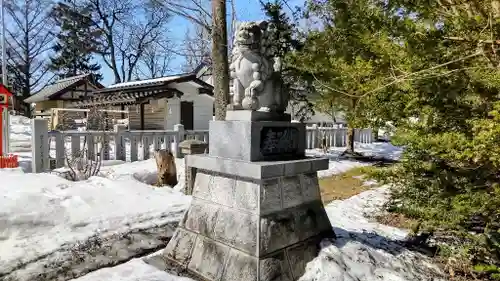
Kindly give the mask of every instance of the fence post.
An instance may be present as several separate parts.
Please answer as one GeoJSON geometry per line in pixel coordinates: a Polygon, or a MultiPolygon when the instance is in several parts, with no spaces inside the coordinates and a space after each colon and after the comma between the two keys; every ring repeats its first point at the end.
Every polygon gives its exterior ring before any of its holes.
{"type": "Polygon", "coordinates": [[[138,161],[138,140],[137,136],[131,133],[129,133],[130,145],[130,161],[133,162],[138,161]]]}
{"type": "Polygon", "coordinates": [[[338,147],[343,147],[347,146],[347,130],[349,129],[345,128],[342,128],[341,131],[341,145],[338,147]]]}
{"type": "Polygon", "coordinates": [[[41,173],[47,171],[49,167],[49,149],[48,126],[48,120],[42,119],[32,119],[32,173],[41,173]]]}
{"type": "Polygon", "coordinates": [[[318,141],[319,133],[317,124],[314,124],[311,126],[312,130],[312,141],[310,149],[314,149],[319,147],[317,145],[318,141]]]}
{"type": "Polygon", "coordinates": [[[65,166],[65,154],[64,137],[62,133],[57,131],[56,132],[52,132],[55,138],[56,162],[56,168],[61,168],[65,166]]]}
{"type": "Polygon", "coordinates": [[[180,158],[181,157],[181,153],[179,147],[179,145],[184,139],[185,134],[184,125],[180,124],[176,124],[175,126],[174,124],[174,131],[176,132],[174,135],[174,149],[173,153],[176,158],[180,158]]]}
{"type": "Polygon", "coordinates": [[[115,160],[121,160],[125,161],[126,159],[125,147],[124,140],[124,133],[126,129],[127,128],[121,125],[117,124],[115,126],[114,124],[115,138],[115,152],[114,150],[115,156],[115,160]]]}

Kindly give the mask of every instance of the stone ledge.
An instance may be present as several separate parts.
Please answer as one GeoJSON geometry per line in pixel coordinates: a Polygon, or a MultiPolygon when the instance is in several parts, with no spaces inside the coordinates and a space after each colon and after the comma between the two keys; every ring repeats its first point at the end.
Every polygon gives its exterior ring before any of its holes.
{"type": "Polygon", "coordinates": [[[300,174],[314,173],[315,172],[328,169],[329,161],[327,158],[307,158],[298,160],[282,161],[275,161],[269,162],[265,161],[259,162],[251,162],[239,160],[216,157],[208,155],[188,155],[186,165],[192,167],[209,171],[246,178],[257,179],[257,180],[287,176],[294,176],[300,174]]]}
{"type": "Polygon", "coordinates": [[[247,110],[228,110],[226,113],[226,121],[280,121],[291,122],[291,115],[286,113],[281,114],[276,112],[266,112],[247,110]]]}

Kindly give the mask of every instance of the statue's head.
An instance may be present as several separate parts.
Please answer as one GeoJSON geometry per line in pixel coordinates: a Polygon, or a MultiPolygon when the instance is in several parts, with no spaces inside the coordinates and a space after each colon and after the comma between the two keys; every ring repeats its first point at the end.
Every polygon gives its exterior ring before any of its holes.
{"type": "Polygon", "coordinates": [[[239,23],[236,29],[234,40],[234,46],[242,49],[259,50],[262,44],[264,37],[268,24],[266,21],[260,21],[258,22],[253,21],[249,22],[243,22],[239,23]]]}

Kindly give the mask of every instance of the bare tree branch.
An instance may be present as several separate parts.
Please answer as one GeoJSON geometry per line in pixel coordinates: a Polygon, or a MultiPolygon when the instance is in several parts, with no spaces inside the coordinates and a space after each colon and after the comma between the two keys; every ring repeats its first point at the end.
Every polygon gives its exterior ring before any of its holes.
{"type": "Polygon", "coordinates": [[[13,24],[7,28],[6,37],[9,57],[7,62],[11,68],[18,70],[14,72],[16,81],[21,83],[22,97],[29,97],[33,91],[41,86],[46,77],[47,71],[45,67],[46,60],[42,58],[49,49],[54,37],[51,31],[53,24],[49,17],[51,8],[53,3],[49,0],[20,0],[16,1],[8,1],[5,6],[7,15],[13,24]]]}
{"type": "Polygon", "coordinates": [[[140,58],[136,73],[137,78],[141,77],[149,78],[153,78],[165,76],[171,70],[169,66],[174,54],[173,50],[174,44],[170,42],[165,38],[160,38],[153,44],[152,44],[145,49],[142,57],[140,58]]]}
{"type": "Polygon", "coordinates": [[[131,80],[134,73],[137,73],[137,67],[147,48],[155,42],[166,28],[166,24],[170,18],[170,14],[164,5],[158,4],[157,0],[88,0],[92,13],[94,24],[103,32],[102,43],[102,48],[99,52],[105,63],[112,71],[115,77],[115,83],[131,80]]]}

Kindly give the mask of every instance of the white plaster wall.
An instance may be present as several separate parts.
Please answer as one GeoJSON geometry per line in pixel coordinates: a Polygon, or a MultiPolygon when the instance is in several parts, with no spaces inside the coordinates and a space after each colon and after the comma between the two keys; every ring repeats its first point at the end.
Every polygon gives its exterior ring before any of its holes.
{"type": "Polygon", "coordinates": [[[185,94],[180,98],[173,98],[169,99],[167,107],[166,122],[167,129],[169,130],[173,129],[174,125],[180,123],[180,101],[188,101],[193,102],[193,124],[194,130],[208,130],[210,120],[213,120],[213,107],[214,99],[208,95],[202,94],[203,95],[198,94],[198,88],[187,83],[183,83],[175,85],[177,89],[183,92],[185,94]]]}
{"type": "Polygon", "coordinates": [[[210,96],[206,95],[199,95],[194,97],[193,101],[194,101],[193,107],[194,115],[194,130],[209,130],[209,121],[213,119],[213,100],[210,96]]]}
{"type": "MultiPolygon", "coordinates": [[[[88,97],[94,95],[90,92],[97,89],[96,88],[89,84],[87,87],[87,93],[88,97]]],[[[71,91],[62,95],[60,99],[66,99],[73,98],[72,95],[72,93],[71,91]]],[[[80,98],[85,96],[86,95],[82,92],[74,92],[75,97],[74,98],[80,98]]],[[[85,90],[85,86],[83,85],[80,86],[75,89],[80,90],[85,90]]]]}
{"type": "Polygon", "coordinates": [[[170,99],[169,99],[166,107],[165,122],[166,126],[165,129],[168,130],[173,130],[175,124],[179,124],[180,122],[180,99],[178,98],[172,98],[170,99]]]}

